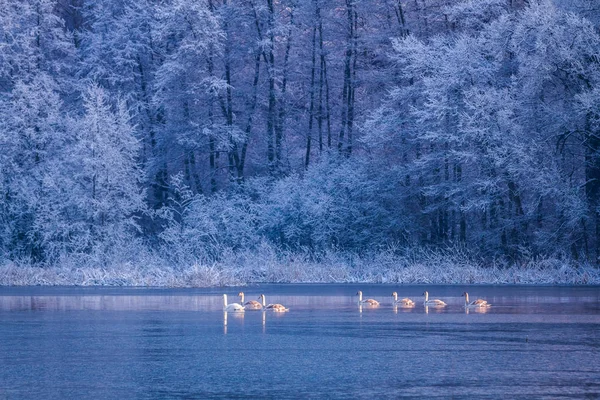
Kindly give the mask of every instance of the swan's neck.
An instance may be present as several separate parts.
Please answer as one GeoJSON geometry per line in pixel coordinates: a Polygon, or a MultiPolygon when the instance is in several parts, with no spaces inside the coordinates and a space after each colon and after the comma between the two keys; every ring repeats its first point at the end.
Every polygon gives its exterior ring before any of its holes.
{"type": "Polygon", "coordinates": [[[398,300],[398,296],[395,292],[395,294],[393,294],[394,302],[397,302],[398,300]]]}
{"type": "Polygon", "coordinates": [[[360,303],[358,304],[362,303],[362,293],[360,290],[358,293],[359,298],[358,302],[360,303]]]}
{"type": "Polygon", "coordinates": [[[263,308],[266,307],[266,300],[264,295],[259,296],[261,297],[262,304],[263,308]]]}
{"type": "Polygon", "coordinates": [[[469,303],[469,297],[468,293],[465,293],[465,304],[468,305],[469,303]]]}
{"type": "Polygon", "coordinates": [[[428,301],[428,292],[425,292],[425,303],[429,302],[428,301]]]}
{"type": "Polygon", "coordinates": [[[244,293],[242,292],[240,296],[241,300],[241,303],[243,306],[244,302],[244,293]]]}
{"type": "Polygon", "coordinates": [[[224,308],[228,307],[227,306],[227,296],[225,293],[223,296],[223,300],[224,308]]]}

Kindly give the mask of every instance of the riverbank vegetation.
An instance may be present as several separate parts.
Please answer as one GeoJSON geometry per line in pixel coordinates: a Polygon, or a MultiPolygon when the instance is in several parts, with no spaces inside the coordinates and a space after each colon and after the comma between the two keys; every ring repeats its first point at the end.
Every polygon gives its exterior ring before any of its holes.
{"type": "Polygon", "coordinates": [[[450,249],[433,251],[420,248],[399,254],[389,250],[363,256],[349,253],[329,252],[316,259],[307,253],[291,252],[281,252],[265,244],[259,251],[230,252],[217,262],[197,262],[180,266],[167,262],[161,257],[146,253],[123,259],[119,262],[97,263],[86,261],[64,260],[55,266],[47,267],[24,265],[11,262],[0,267],[0,280],[4,285],[129,286],[176,287],[235,286],[257,283],[346,283],[431,284],[586,285],[600,285],[600,270],[594,266],[585,265],[562,259],[547,259],[531,260],[518,264],[501,261],[490,262],[478,259],[457,249],[450,249]]]}

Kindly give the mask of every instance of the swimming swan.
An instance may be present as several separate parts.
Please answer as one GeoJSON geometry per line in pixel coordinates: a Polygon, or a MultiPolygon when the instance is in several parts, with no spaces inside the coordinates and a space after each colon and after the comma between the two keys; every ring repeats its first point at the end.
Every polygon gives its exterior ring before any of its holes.
{"type": "Polygon", "coordinates": [[[243,306],[237,303],[235,303],[227,304],[227,295],[223,293],[223,311],[228,312],[244,312],[245,310],[243,306]]]}
{"type": "Polygon", "coordinates": [[[492,306],[486,300],[480,299],[475,300],[471,302],[469,302],[469,296],[467,292],[464,292],[462,296],[466,297],[465,298],[465,307],[468,308],[486,308],[492,306]]]}
{"type": "Polygon", "coordinates": [[[392,292],[392,296],[394,299],[392,304],[397,305],[408,308],[409,307],[414,307],[415,303],[410,299],[408,298],[404,298],[400,300],[398,300],[398,296],[397,292],[392,292]]]}
{"type": "Polygon", "coordinates": [[[271,304],[267,305],[266,302],[265,296],[266,295],[262,294],[258,298],[262,300],[262,306],[263,310],[269,310],[275,312],[284,312],[289,311],[289,309],[284,307],[282,304],[271,304]]]}
{"type": "Polygon", "coordinates": [[[446,303],[438,299],[429,300],[429,296],[427,291],[426,290],[423,294],[425,295],[425,299],[424,304],[426,306],[443,307],[447,305],[446,303]]]}
{"type": "Polygon", "coordinates": [[[239,292],[238,296],[241,298],[241,303],[247,311],[248,310],[258,310],[262,309],[262,306],[258,301],[254,300],[249,300],[248,302],[244,302],[244,292],[239,292]]]}
{"type": "Polygon", "coordinates": [[[363,300],[362,295],[363,297],[362,291],[358,291],[357,294],[359,296],[358,303],[360,305],[367,304],[365,305],[375,306],[379,306],[380,303],[376,300],[372,299],[367,299],[363,300]]]}

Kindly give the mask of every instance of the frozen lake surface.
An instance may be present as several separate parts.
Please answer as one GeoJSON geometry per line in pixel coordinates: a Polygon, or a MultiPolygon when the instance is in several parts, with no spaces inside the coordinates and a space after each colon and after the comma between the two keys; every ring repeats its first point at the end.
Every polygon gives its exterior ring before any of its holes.
{"type": "Polygon", "coordinates": [[[194,289],[74,288],[0,288],[0,399],[62,399],[246,398],[265,399],[304,398],[509,398],[513,399],[600,398],[600,287],[330,285],[265,285],[240,288],[194,289]],[[247,301],[265,292],[268,302],[284,303],[291,311],[281,314],[247,311],[244,316],[222,313],[222,292],[235,302],[239,289],[245,292],[247,301]],[[462,293],[468,291],[472,300],[480,296],[494,305],[486,312],[464,311],[462,293]],[[418,302],[413,309],[394,308],[391,304],[393,290],[418,302]],[[422,304],[424,290],[448,303],[446,309],[425,309],[422,304]],[[357,307],[357,290],[381,302],[379,308],[357,307]]]}

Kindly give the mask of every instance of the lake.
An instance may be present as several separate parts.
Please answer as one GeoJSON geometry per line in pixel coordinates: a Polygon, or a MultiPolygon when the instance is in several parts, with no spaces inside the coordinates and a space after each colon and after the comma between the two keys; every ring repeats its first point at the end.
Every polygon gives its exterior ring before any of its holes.
{"type": "Polygon", "coordinates": [[[353,285],[260,285],[241,288],[170,289],[37,287],[0,287],[0,399],[93,399],[221,398],[225,399],[350,398],[479,398],[544,399],[567,398],[600,399],[600,287],[353,285]],[[223,314],[222,294],[227,292],[230,302],[239,301],[237,292],[243,290],[248,301],[266,293],[267,302],[280,302],[291,309],[285,313],[254,311],[223,314]],[[471,300],[481,297],[493,304],[488,310],[465,312],[462,293],[468,290],[471,300]],[[393,291],[418,303],[413,309],[396,308],[391,305],[393,291]],[[441,309],[423,307],[423,290],[449,304],[441,309]],[[357,306],[357,289],[382,303],[376,308],[357,306]]]}

